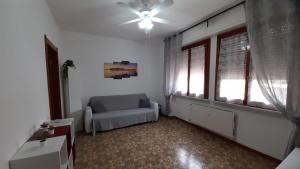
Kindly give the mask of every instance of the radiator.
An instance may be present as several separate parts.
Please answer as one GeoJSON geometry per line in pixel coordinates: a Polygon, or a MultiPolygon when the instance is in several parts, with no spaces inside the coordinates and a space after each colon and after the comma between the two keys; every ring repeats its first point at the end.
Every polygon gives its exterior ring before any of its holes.
{"type": "Polygon", "coordinates": [[[199,105],[201,104],[192,103],[190,106],[191,111],[190,112],[190,117],[192,117],[188,120],[192,123],[200,126],[216,133],[232,139],[235,139],[236,131],[236,117],[234,112],[223,109],[218,107],[213,106],[199,105]]]}

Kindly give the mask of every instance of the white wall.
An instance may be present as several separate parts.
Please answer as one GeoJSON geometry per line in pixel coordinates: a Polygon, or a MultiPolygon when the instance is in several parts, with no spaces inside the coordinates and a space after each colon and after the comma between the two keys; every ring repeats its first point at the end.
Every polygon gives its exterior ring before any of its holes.
{"type": "MultiPolygon", "coordinates": [[[[63,55],[64,57],[73,59],[77,67],[75,71],[70,70],[70,97],[71,113],[80,113],[82,104],[81,103],[85,104],[91,96],[104,95],[116,95],[138,93],[145,93],[152,99],[162,103],[163,75],[163,45],[162,41],[158,42],[152,41],[144,42],[138,42],[114,38],[91,35],[87,34],[63,31],[62,35],[63,47],[63,55]],[[127,79],[117,80],[106,78],[104,78],[104,63],[109,63],[123,61],[123,60],[138,63],[138,76],[127,79]]],[[[82,116],[78,114],[77,117],[82,116]]]]}
{"type": "Polygon", "coordinates": [[[245,24],[245,15],[244,8],[243,6],[239,6],[235,8],[218,16],[210,20],[208,24],[208,28],[206,23],[204,23],[186,32],[184,32],[183,39],[183,45],[202,39],[206,37],[211,37],[211,36],[228,29],[231,29],[239,26],[245,24]]]}
{"type": "Polygon", "coordinates": [[[171,102],[171,115],[176,116],[187,121],[194,122],[198,119],[193,119],[190,110],[190,104],[193,103],[203,104],[209,106],[217,106],[217,107],[235,112],[237,116],[237,132],[236,141],[244,145],[278,159],[283,159],[290,132],[292,128],[292,124],[287,120],[280,116],[272,114],[275,112],[267,112],[263,110],[240,107],[231,105],[218,104],[214,102],[215,74],[216,60],[216,56],[217,34],[240,26],[245,24],[245,14],[243,6],[240,6],[230,11],[215,18],[209,22],[209,27],[207,28],[205,23],[189,31],[184,33],[183,38],[184,45],[188,44],[195,41],[207,38],[211,38],[210,79],[209,99],[210,101],[198,101],[194,99],[189,99],[181,97],[175,97],[171,102]]]}
{"type": "Polygon", "coordinates": [[[0,88],[0,105],[1,109],[0,116],[0,169],[8,169],[8,161],[18,149],[29,137],[32,133],[41,123],[49,118],[49,107],[45,57],[44,34],[47,34],[50,40],[60,47],[59,30],[45,1],[43,0],[1,0],[0,3],[0,77],[1,81],[0,88]]]}

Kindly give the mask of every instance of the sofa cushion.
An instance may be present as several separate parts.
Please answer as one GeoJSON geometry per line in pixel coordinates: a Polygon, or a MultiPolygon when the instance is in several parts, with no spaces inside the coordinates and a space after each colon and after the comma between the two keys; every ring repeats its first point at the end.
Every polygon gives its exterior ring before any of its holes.
{"type": "Polygon", "coordinates": [[[102,103],[102,102],[94,100],[90,100],[89,106],[91,107],[93,113],[97,113],[106,112],[107,111],[105,107],[102,103]]]}
{"type": "Polygon", "coordinates": [[[154,113],[155,110],[150,108],[137,108],[135,109],[119,110],[114,111],[110,111],[106,112],[93,115],[93,119],[109,119],[117,117],[124,117],[132,115],[141,114],[154,113]]]}
{"type": "Polygon", "coordinates": [[[150,108],[150,101],[147,97],[146,99],[140,99],[139,102],[139,108],[150,108]]]}
{"type": "Polygon", "coordinates": [[[139,108],[139,100],[142,99],[147,99],[147,96],[144,94],[133,94],[129,95],[125,95],[105,96],[96,96],[91,98],[89,104],[89,106],[91,106],[93,110],[93,113],[99,113],[103,112],[110,111],[122,110],[139,108]]]}
{"type": "Polygon", "coordinates": [[[150,108],[137,108],[135,109],[129,109],[125,110],[111,111],[102,113],[98,113],[93,115],[94,126],[96,131],[100,131],[111,130],[111,129],[124,127],[140,123],[142,123],[150,121],[155,121],[155,110],[150,108]]]}

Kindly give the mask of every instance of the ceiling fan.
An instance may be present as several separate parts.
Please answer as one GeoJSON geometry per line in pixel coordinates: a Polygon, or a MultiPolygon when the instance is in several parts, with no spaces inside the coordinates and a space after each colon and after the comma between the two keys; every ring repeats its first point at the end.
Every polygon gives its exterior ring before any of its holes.
{"type": "Polygon", "coordinates": [[[168,20],[156,17],[155,16],[165,8],[169,7],[170,6],[174,3],[173,0],[159,0],[159,2],[153,5],[152,5],[150,0],[136,0],[136,1],[129,3],[121,2],[117,2],[118,5],[129,10],[131,12],[137,15],[139,18],[124,22],[125,23],[123,23],[119,25],[124,25],[133,23],[138,22],[138,24],[139,28],[144,30],[147,34],[150,32],[153,27],[153,22],[167,24],[171,23],[168,20]],[[140,3],[141,4],[140,7],[138,7],[140,3]]]}

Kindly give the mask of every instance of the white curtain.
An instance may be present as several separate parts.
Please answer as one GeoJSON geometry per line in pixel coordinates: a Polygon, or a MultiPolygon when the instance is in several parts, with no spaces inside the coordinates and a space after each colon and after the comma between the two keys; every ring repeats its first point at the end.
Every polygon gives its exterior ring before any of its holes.
{"type": "Polygon", "coordinates": [[[177,59],[180,60],[177,65],[176,80],[175,86],[175,90],[174,90],[173,94],[180,95],[187,95],[188,85],[188,54],[188,50],[184,50],[181,55],[182,55],[182,58],[180,57],[177,59]]]}
{"type": "Polygon", "coordinates": [[[164,64],[164,94],[166,98],[166,109],[165,114],[168,115],[170,110],[169,111],[169,106],[170,96],[176,92],[176,84],[178,76],[180,72],[180,68],[182,67],[183,59],[182,50],[181,52],[182,42],[182,34],[177,34],[179,35],[169,37],[165,39],[165,43],[164,64]]]}
{"type": "Polygon", "coordinates": [[[299,32],[300,30],[300,0],[246,0],[246,7],[247,25],[251,50],[251,54],[257,81],[261,89],[263,94],[270,103],[274,105],[277,109],[295,124],[295,129],[292,133],[289,145],[288,144],[287,153],[295,146],[300,146],[300,137],[299,133],[300,119],[300,36],[299,32]]]}

